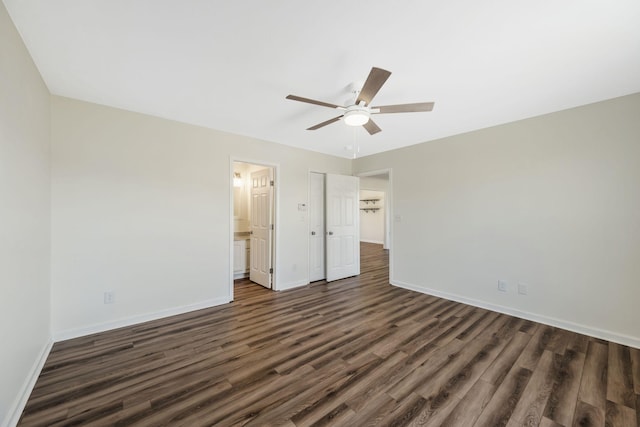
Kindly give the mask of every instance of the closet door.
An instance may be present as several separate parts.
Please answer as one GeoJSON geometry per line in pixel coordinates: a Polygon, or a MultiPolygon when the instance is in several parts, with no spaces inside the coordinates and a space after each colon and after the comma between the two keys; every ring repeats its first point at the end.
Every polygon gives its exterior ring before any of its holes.
{"type": "Polygon", "coordinates": [[[331,281],[360,274],[359,217],[359,177],[326,174],[326,252],[327,262],[326,275],[327,281],[331,281]]]}
{"type": "Polygon", "coordinates": [[[309,240],[309,266],[310,264],[309,279],[310,282],[325,279],[326,276],[325,271],[325,204],[324,202],[325,192],[324,174],[311,172],[309,177],[310,185],[309,212],[310,235],[309,240]]]}

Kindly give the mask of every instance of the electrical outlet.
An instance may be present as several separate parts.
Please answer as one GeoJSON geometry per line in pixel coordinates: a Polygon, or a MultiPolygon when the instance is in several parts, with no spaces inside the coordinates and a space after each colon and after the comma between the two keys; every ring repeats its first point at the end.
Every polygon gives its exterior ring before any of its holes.
{"type": "Polygon", "coordinates": [[[521,295],[527,295],[527,285],[523,283],[519,283],[518,286],[518,293],[521,295]]]}
{"type": "Polygon", "coordinates": [[[505,281],[499,280],[498,281],[498,290],[502,292],[507,292],[507,284],[505,281]]]}
{"type": "Polygon", "coordinates": [[[107,291],[105,292],[104,293],[104,304],[113,304],[115,301],[115,292],[113,291],[107,291]]]}

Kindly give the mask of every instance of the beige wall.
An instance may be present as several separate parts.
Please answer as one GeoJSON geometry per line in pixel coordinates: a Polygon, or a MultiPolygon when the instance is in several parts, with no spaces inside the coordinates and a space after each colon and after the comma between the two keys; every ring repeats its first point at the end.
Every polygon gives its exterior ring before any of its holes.
{"type": "Polygon", "coordinates": [[[281,145],[60,97],[52,97],[52,250],[53,330],[56,338],[68,337],[210,305],[229,302],[230,272],[230,237],[232,230],[230,211],[231,159],[278,164],[279,174],[277,217],[276,288],[283,289],[308,283],[308,227],[306,213],[298,212],[298,203],[308,202],[308,170],[351,174],[351,161],[281,145]],[[103,304],[104,291],[115,291],[116,304],[103,304]]]}
{"type": "Polygon", "coordinates": [[[629,96],[358,159],[354,164],[354,173],[387,168],[393,168],[393,242],[394,284],[516,314],[640,347],[640,208],[640,93],[629,96]],[[498,279],[508,281],[508,293],[496,291],[498,279]],[[528,295],[518,295],[516,289],[519,282],[528,286],[528,295]]]}
{"type": "Polygon", "coordinates": [[[50,345],[50,288],[49,284],[50,192],[49,180],[50,130],[49,93],[9,17],[4,6],[0,1],[0,347],[0,425],[9,425],[15,423],[50,345]]]}

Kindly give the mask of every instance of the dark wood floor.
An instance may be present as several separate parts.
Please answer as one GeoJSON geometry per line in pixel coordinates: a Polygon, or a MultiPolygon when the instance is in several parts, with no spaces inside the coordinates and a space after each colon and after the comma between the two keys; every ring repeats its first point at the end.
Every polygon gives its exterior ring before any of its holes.
{"type": "Polygon", "coordinates": [[[577,426],[637,426],[640,408],[640,350],[524,320],[389,286],[387,254],[378,245],[362,244],[362,275],[328,284],[320,282],[292,291],[272,292],[243,280],[236,285],[236,301],[230,304],[55,344],[25,409],[20,425],[182,425],[189,426],[212,425],[340,425],[577,426]]]}

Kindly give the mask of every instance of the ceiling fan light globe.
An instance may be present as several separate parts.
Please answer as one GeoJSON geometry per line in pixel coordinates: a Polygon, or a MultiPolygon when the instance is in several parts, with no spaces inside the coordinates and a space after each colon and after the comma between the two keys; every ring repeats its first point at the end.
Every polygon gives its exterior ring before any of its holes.
{"type": "Polygon", "coordinates": [[[365,124],[369,121],[369,114],[364,111],[347,111],[344,116],[344,121],[347,125],[352,126],[361,126],[365,124]]]}

